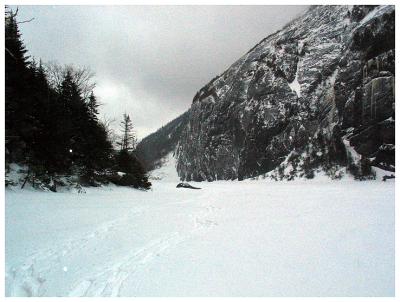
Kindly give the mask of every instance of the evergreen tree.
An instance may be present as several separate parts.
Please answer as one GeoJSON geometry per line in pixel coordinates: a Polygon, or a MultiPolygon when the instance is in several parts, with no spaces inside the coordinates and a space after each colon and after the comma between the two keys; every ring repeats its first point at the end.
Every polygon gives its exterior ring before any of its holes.
{"type": "Polygon", "coordinates": [[[121,172],[125,173],[117,182],[118,185],[129,186],[133,186],[134,188],[138,188],[149,189],[151,185],[145,172],[145,170],[142,164],[134,154],[125,149],[119,151],[116,157],[117,165],[121,172]]]}
{"type": "Polygon", "coordinates": [[[89,112],[91,119],[96,120],[97,120],[97,115],[99,114],[98,109],[99,105],[95,96],[93,92],[94,91],[92,91],[89,97],[89,99],[87,104],[89,111],[89,112]]]}
{"type": "Polygon", "coordinates": [[[8,155],[6,160],[21,160],[26,152],[26,148],[24,138],[24,133],[27,129],[27,117],[30,108],[29,93],[27,86],[29,74],[28,67],[28,58],[26,54],[27,51],[22,41],[16,18],[16,13],[6,7],[5,24],[5,109],[6,113],[5,124],[6,146],[8,155]]]}
{"type": "Polygon", "coordinates": [[[27,65],[29,56],[24,55],[28,52],[22,41],[20,31],[19,33],[18,23],[16,19],[17,13],[18,12],[14,13],[10,8],[6,13],[5,18],[5,40],[6,60],[11,63],[7,66],[14,65],[20,67],[23,69],[25,69],[27,65]]]}
{"type": "Polygon", "coordinates": [[[30,112],[30,122],[29,120],[30,133],[29,137],[25,136],[26,142],[31,154],[30,159],[30,165],[47,167],[49,161],[49,157],[47,145],[48,137],[49,135],[48,128],[50,113],[49,109],[50,97],[48,83],[41,62],[40,62],[38,67],[33,59],[29,66],[29,82],[28,80],[30,95],[30,104],[29,108],[30,112]]]}
{"type": "Polygon", "coordinates": [[[75,120],[80,118],[78,110],[76,110],[77,104],[81,101],[79,92],[73,82],[71,74],[68,72],[64,78],[59,89],[59,93],[53,113],[55,118],[52,121],[51,127],[54,134],[52,138],[53,152],[55,152],[55,162],[57,165],[56,169],[62,172],[70,172],[74,161],[78,159],[80,154],[79,151],[77,139],[80,134],[74,131],[79,129],[75,126],[76,122],[75,120]]]}
{"type": "Polygon", "coordinates": [[[133,129],[133,125],[129,115],[125,113],[123,115],[123,119],[121,122],[122,136],[121,141],[117,144],[120,146],[121,150],[125,150],[130,151],[134,150],[136,145],[136,140],[133,129]]]}
{"type": "Polygon", "coordinates": [[[135,137],[133,133],[133,126],[129,116],[125,113],[123,116],[123,119],[121,123],[122,132],[122,138],[120,144],[121,149],[116,156],[116,168],[120,171],[125,173],[122,178],[117,181],[118,185],[132,186],[136,188],[142,188],[146,189],[150,188],[151,184],[148,180],[143,164],[141,163],[132,150],[134,149],[135,143],[135,137]]]}
{"type": "Polygon", "coordinates": [[[85,119],[82,120],[79,126],[81,130],[81,135],[83,139],[82,144],[82,151],[84,155],[81,163],[83,168],[82,173],[82,177],[90,184],[95,184],[96,171],[101,171],[110,167],[111,167],[112,163],[111,159],[113,151],[112,146],[107,130],[99,121],[97,116],[98,114],[98,109],[99,105],[93,92],[90,93],[89,100],[86,104],[86,109],[83,113],[87,115],[85,119]]]}

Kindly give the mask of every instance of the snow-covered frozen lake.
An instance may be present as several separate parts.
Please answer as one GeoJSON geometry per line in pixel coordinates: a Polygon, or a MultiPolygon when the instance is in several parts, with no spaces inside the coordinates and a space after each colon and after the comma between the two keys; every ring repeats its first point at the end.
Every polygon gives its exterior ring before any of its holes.
{"type": "Polygon", "coordinates": [[[154,181],[152,191],[147,192],[117,187],[87,189],[87,194],[67,193],[54,193],[6,190],[6,296],[394,296],[395,269],[394,234],[395,229],[394,182],[368,181],[311,181],[299,180],[294,182],[246,181],[200,183],[201,190],[177,189],[176,182],[154,181]]]}

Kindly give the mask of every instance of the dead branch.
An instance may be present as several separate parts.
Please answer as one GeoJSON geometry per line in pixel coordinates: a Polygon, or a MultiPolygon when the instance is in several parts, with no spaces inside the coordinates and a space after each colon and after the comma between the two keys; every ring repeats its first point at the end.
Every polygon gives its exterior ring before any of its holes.
{"type": "Polygon", "coordinates": [[[27,23],[32,21],[36,18],[31,18],[31,19],[23,21],[17,22],[17,24],[27,23]]]}

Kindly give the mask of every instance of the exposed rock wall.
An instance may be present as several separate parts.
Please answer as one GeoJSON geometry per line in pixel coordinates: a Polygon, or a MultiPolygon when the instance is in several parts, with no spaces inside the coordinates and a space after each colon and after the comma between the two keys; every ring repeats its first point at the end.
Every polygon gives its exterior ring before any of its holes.
{"type": "Polygon", "coordinates": [[[303,154],[302,164],[311,167],[322,166],[329,170],[333,165],[346,166],[350,160],[342,139],[345,134],[358,153],[370,159],[370,163],[394,171],[394,29],[394,6],[319,6],[312,8],[280,31],[264,39],[222,74],[214,79],[196,94],[178,145],[178,172],[182,180],[195,181],[225,179],[241,179],[256,176],[277,168],[291,153],[303,154]]]}

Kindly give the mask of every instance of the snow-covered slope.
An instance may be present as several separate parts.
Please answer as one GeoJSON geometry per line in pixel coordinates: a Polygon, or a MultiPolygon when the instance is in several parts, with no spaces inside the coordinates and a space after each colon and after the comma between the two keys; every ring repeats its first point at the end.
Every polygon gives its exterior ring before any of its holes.
{"type": "Polygon", "coordinates": [[[233,181],[203,182],[200,190],[177,189],[175,183],[153,180],[153,190],[147,192],[125,188],[88,188],[86,194],[36,192],[25,190],[6,190],[5,217],[6,296],[394,296],[395,253],[394,246],[394,182],[316,181],[297,180],[293,182],[233,181]]]}
{"type": "Polygon", "coordinates": [[[176,167],[176,159],[174,155],[174,152],[169,152],[165,157],[161,159],[159,163],[159,167],[151,171],[150,170],[149,177],[150,181],[158,180],[159,181],[176,183],[176,184],[180,182],[180,179],[177,172],[176,167]]]}

